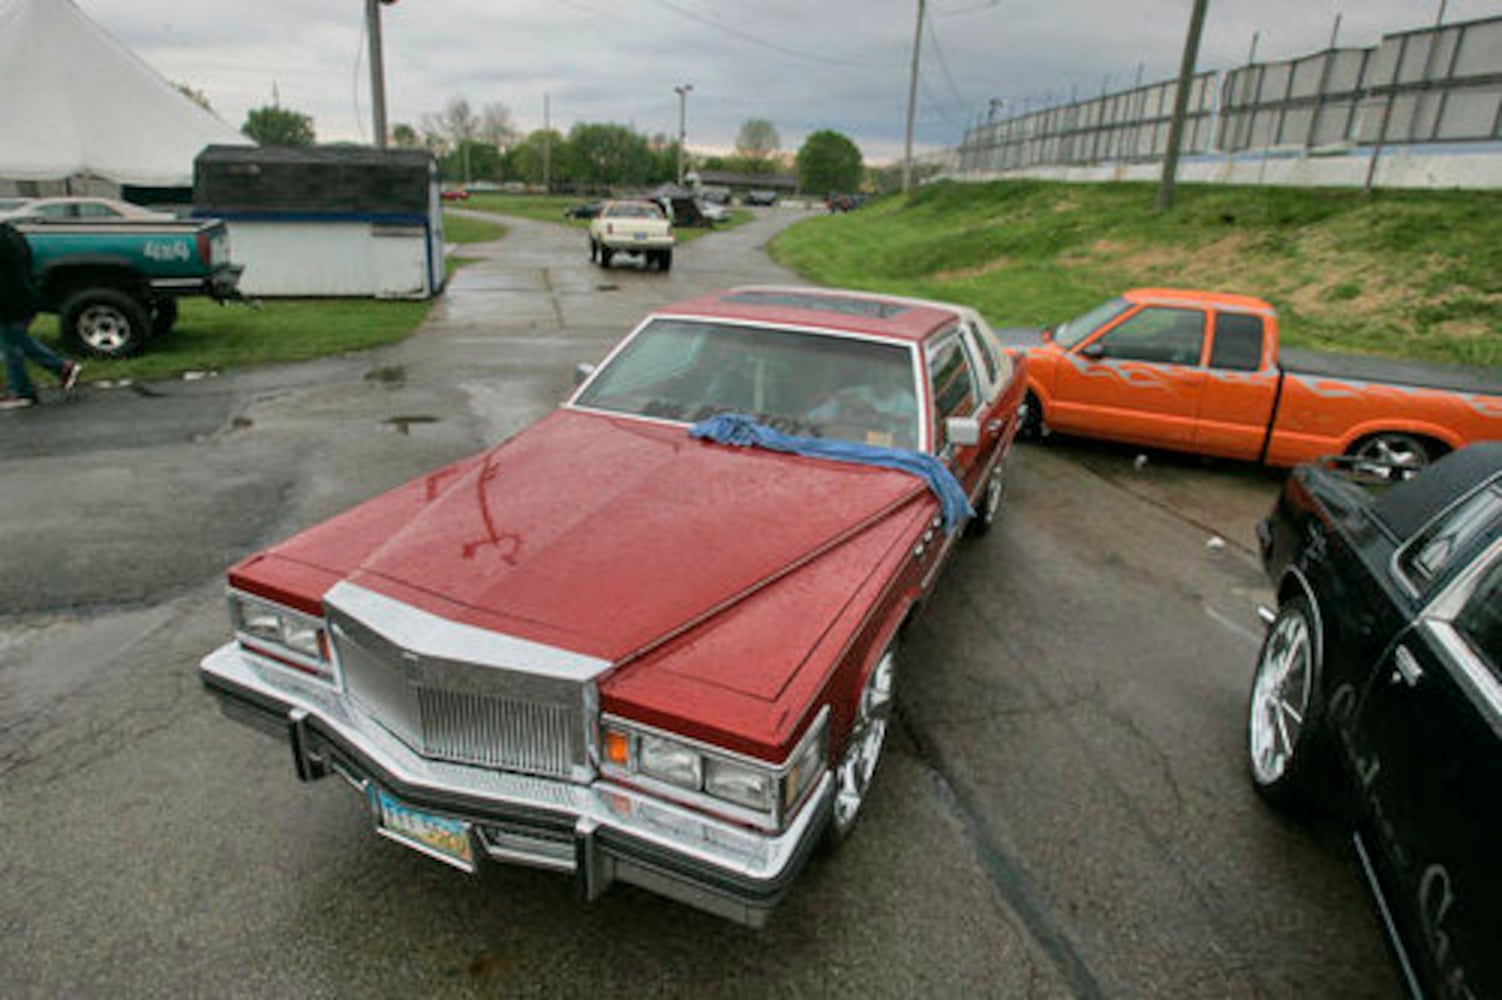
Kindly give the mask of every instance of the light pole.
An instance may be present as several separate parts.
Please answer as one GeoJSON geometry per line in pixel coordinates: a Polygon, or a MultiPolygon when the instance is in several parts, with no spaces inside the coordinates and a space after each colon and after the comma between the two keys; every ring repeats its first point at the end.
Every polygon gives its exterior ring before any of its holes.
{"type": "Polygon", "coordinates": [[[918,0],[916,24],[912,56],[906,122],[904,156],[902,168],[902,192],[910,192],[912,180],[912,146],[919,77],[919,69],[923,23],[925,12],[925,0],[918,0]]]}
{"type": "Polygon", "coordinates": [[[684,162],[686,135],[686,97],[693,89],[692,84],[685,83],[674,87],[674,91],[679,96],[680,114],[679,141],[677,159],[677,183],[681,188],[684,178],[684,162]]]}
{"type": "Polygon", "coordinates": [[[396,0],[366,0],[366,14],[372,96],[373,128],[376,148],[383,149],[387,147],[387,130],[380,12],[379,8],[382,3],[392,3],[396,0]]]}

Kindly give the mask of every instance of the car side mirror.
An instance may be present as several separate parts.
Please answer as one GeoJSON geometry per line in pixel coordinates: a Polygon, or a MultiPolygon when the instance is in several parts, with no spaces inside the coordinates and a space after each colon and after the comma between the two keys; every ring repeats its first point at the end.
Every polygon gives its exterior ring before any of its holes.
{"type": "Polygon", "coordinates": [[[978,445],[980,439],[980,421],[973,417],[950,417],[945,419],[945,429],[948,442],[953,445],[963,447],[978,445]]]}
{"type": "Polygon", "coordinates": [[[573,376],[573,383],[575,387],[582,385],[594,372],[596,366],[592,364],[580,362],[575,365],[573,376]]]}
{"type": "Polygon", "coordinates": [[[1105,357],[1105,350],[1102,344],[1098,341],[1089,344],[1080,350],[1080,354],[1087,359],[1098,360],[1105,357]]]}

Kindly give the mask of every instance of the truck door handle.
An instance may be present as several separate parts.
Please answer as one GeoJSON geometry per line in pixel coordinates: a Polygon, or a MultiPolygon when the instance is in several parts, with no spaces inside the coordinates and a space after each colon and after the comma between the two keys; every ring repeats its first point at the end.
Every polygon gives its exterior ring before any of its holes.
{"type": "Polygon", "coordinates": [[[1417,685],[1425,673],[1414,656],[1405,646],[1399,645],[1396,649],[1394,657],[1395,668],[1390,681],[1394,684],[1402,682],[1411,688],[1417,685]]]}

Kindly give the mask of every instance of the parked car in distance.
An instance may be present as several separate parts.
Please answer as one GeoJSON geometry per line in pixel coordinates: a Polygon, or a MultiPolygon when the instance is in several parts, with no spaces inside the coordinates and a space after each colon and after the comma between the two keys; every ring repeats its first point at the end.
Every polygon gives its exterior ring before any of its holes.
{"type": "Polygon", "coordinates": [[[838,290],[739,287],[658,309],[625,338],[554,413],[508,440],[370,501],[236,564],[227,576],[233,639],[202,661],[201,678],[229,716],[288,739],[301,780],[338,775],[367,797],[379,833],[468,872],[486,859],[541,867],[574,877],[588,900],[624,881],[750,925],[763,923],[820,841],[836,844],[851,835],[874,778],[892,705],[903,627],[918,612],[963,532],[967,496],[977,535],[997,518],[1024,387],[1020,370],[973,309],[838,290]],[[769,447],[717,443],[727,423],[769,447]]]}
{"type": "Polygon", "coordinates": [[[207,296],[219,301],[239,298],[238,284],[244,267],[232,261],[227,227],[221,220],[157,220],[139,218],[25,222],[18,225],[32,249],[35,282],[42,293],[45,311],[58,313],[60,335],[73,353],[109,359],[129,357],[144,349],[152,337],[164,336],[176,322],[180,296],[207,296]]]}
{"type": "Polygon", "coordinates": [[[845,213],[859,208],[862,202],[859,196],[850,194],[838,193],[831,193],[826,198],[825,202],[827,210],[831,213],[845,213]]]}
{"type": "Polygon", "coordinates": [[[123,222],[136,221],[159,222],[173,221],[177,218],[172,213],[155,211],[122,200],[98,197],[67,196],[23,199],[19,204],[0,211],[0,219],[14,223],[82,220],[103,222],[108,221],[123,222]]]}
{"type": "Polygon", "coordinates": [[[591,201],[570,206],[564,210],[565,218],[592,219],[599,215],[603,203],[599,201],[591,201]]]}
{"type": "Polygon", "coordinates": [[[1280,602],[1257,661],[1249,703],[1248,746],[1251,779],[1259,794],[1278,807],[1311,807],[1333,801],[1353,826],[1356,851],[1413,996],[1502,997],[1502,955],[1496,943],[1502,919],[1502,678],[1502,441],[1469,446],[1375,497],[1353,483],[1365,464],[1346,460],[1296,468],[1260,534],[1264,563],[1280,602]]]}
{"type": "Polygon", "coordinates": [[[443,188],[440,193],[441,200],[449,202],[466,201],[471,197],[469,190],[462,188],[443,188]]]}
{"type": "Polygon", "coordinates": [[[700,201],[697,205],[698,210],[702,217],[712,224],[727,222],[731,217],[731,211],[722,204],[710,202],[700,201]]]}
{"type": "Polygon", "coordinates": [[[639,255],[647,266],[655,265],[663,272],[671,269],[675,241],[672,222],[659,204],[646,200],[616,200],[604,202],[598,215],[590,221],[589,234],[590,260],[607,269],[617,254],[639,255]]]}
{"type": "Polygon", "coordinates": [[[719,185],[703,185],[698,190],[698,199],[702,202],[718,205],[727,205],[731,202],[732,193],[730,187],[719,185]]]}
{"type": "Polygon", "coordinates": [[[1283,349],[1277,312],[1261,298],[1191,290],[1144,288],[1131,290],[1072,320],[1046,331],[1003,331],[1001,336],[1029,354],[1029,430],[1061,432],[1286,467],[1330,455],[1347,455],[1413,470],[1468,442],[1502,439],[1502,371],[1283,349]]]}
{"type": "Polygon", "coordinates": [[[752,189],[747,191],[743,199],[744,203],[749,206],[770,206],[775,205],[778,198],[777,191],[768,189],[752,189]]]}

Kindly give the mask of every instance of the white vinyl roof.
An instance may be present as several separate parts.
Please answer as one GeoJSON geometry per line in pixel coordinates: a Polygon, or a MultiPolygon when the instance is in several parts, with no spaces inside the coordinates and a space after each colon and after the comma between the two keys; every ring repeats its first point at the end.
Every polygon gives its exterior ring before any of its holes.
{"type": "Polygon", "coordinates": [[[191,186],[194,158],[207,145],[215,143],[251,143],[245,136],[177,91],[173,85],[89,18],[70,0],[0,0],[0,177],[15,180],[52,180],[90,174],[119,183],[147,186],[191,186]]]}

